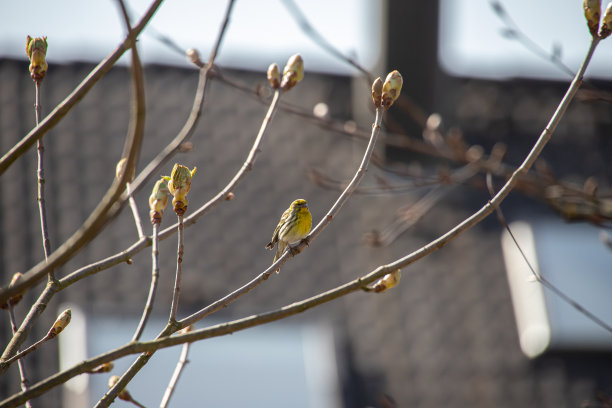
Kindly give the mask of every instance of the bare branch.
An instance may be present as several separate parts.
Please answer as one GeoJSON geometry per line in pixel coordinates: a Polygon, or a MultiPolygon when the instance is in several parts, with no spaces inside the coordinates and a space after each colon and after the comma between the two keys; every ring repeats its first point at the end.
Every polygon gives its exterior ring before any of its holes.
{"type": "MultiPolygon", "coordinates": [[[[42,136],[37,143],[38,160],[37,179],[38,188],[37,195],[41,226],[41,232],[45,259],[47,259],[51,252],[47,222],[45,197],[44,190],[46,179],[45,181],[44,168],[44,146],[42,136]]],[[[41,81],[35,81],[35,96],[36,100],[35,105],[35,116],[36,126],[39,126],[40,106],[40,85],[41,81]]],[[[49,278],[54,280],[53,269],[49,273],[49,278]]]]}
{"type": "Polygon", "coordinates": [[[178,217],[177,248],[177,263],[175,280],[171,305],[169,321],[173,323],[176,319],[176,315],[178,310],[178,304],[180,292],[180,285],[181,281],[182,269],[184,246],[184,236],[183,215],[179,213],[178,217]]]}
{"type": "Polygon", "coordinates": [[[152,274],[149,292],[141,319],[132,339],[132,341],[138,341],[142,334],[152,311],[156,292],[159,274],[159,262],[158,237],[159,223],[153,223],[152,264],[152,274]]]}
{"type": "MultiPolygon", "coordinates": [[[[22,390],[26,391],[28,387],[29,381],[28,381],[24,361],[20,359],[18,361],[18,365],[20,376],[21,381],[20,385],[22,390]]],[[[9,317],[13,334],[17,333],[16,321],[13,308],[9,301],[8,308],[9,317]]],[[[26,408],[32,408],[31,402],[28,400],[25,404],[26,408]]]]}
{"type": "MultiPolygon", "coordinates": [[[[167,387],[160,404],[160,408],[165,408],[167,407],[172,396],[181,374],[187,362],[188,355],[190,343],[184,343],[182,349],[180,356],[172,376],[167,387]]],[[[189,326],[185,329],[185,333],[191,331],[191,326],[189,326]]]]}

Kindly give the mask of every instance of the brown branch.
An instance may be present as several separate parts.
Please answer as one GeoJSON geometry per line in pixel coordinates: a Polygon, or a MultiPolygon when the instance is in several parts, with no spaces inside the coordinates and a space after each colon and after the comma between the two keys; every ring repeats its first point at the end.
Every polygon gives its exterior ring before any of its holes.
{"type": "Polygon", "coordinates": [[[188,355],[189,351],[190,343],[184,343],[182,349],[180,356],[174,371],[164,394],[162,400],[160,404],[160,408],[165,408],[167,407],[172,396],[181,374],[185,366],[188,361],[188,355]]]}
{"type": "MultiPolygon", "coordinates": [[[[44,146],[42,136],[37,142],[38,161],[37,178],[37,183],[38,187],[37,196],[40,218],[43,247],[45,259],[47,259],[51,252],[47,222],[46,207],[44,190],[46,179],[45,181],[44,168],[44,146]]],[[[36,79],[35,84],[35,118],[36,126],[39,126],[40,106],[40,89],[41,81],[36,79]]],[[[53,269],[49,273],[49,279],[54,279],[53,269]]]]}
{"type": "Polygon", "coordinates": [[[1,364],[7,366],[11,364],[15,361],[19,360],[23,357],[39,348],[42,344],[54,337],[50,337],[47,335],[38,341],[21,351],[14,355],[10,358],[5,361],[2,361],[1,364]]]}
{"type": "Polygon", "coordinates": [[[149,293],[145,305],[141,319],[132,339],[132,341],[138,341],[142,334],[152,311],[156,292],[159,274],[159,260],[158,239],[159,223],[154,223],[153,226],[152,251],[152,273],[149,293]]]}
{"type": "MultiPolygon", "coordinates": [[[[1,361],[17,353],[20,347],[27,338],[32,327],[38,317],[46,308],[53,295],[59,290],[58,280],[47,281],[47,285],[29,311],[18,330],[14,332],[13,336],[4,351],[0,360],[1,361]]],[[[8,365],[4,366],[0,364],[0,376],[4,373],[8,367],[8,365]]]]}
{"type": "MultiPolygon", "coordinates": [[[[20,384],[22,391],[26,391],[28,387],[29,381],[28,381],[24,361],[20,359],[18,361],[18,367],[21,381],[20,384]]],[[[13,308],[13,306],[9,301],[8,305],[8,309],[9,317],[11,325],[12,332],[14,335],[17,331],[16,321],[13,308]]],[[[32,408],[31,402],[27,401],[25,404],[26,408],[32,408]]]]}
{"type": "Polygon", "coordinates": [[[180,292],[181,277],[182,273],[182,268],[184,248],[184,236],[183,215],[179,214],[178,216],[177,237],[177,262],[176,273],[170,312],[169,321],[172,322],[176,321],[176,316],[178,309],[178,304],[180,292]]]}
{"type": "Polygon", "coordinates": [[[142,239],[145,235],[143,229],[141,220],[136,202],[131,192],[131,184],[128,182],[126,185],[126,192],[129,198],[128,201],[133,216],[139,239],[142,239]]]}
{"type": "MultiPolygon", "coordinates": [[[[137,205],[135,200],[131,194],[131,186],[129,182],[126,185],[126,192],[129,198],[128,200],[131,211],[133,216],[139,239],[144,237],[142,222],[140,218],[137,205]]],[[[120,0],[118,2],[123,18],[127,30],[128,36],[132,29],[129,14],[128,14],[125,3],[120,0]]],[[[140,66],[140,63],[132,65],[136,65],[140,66]]],[[[138,58],[137,54],[137,56],[132,58],[138,58]]],[[[142,68],[139,68],[141,71],[142,73],[142,68]]],[[[131,182],[132,177],[130,177],[131,182]]],[[[136,48],[134,45],[134,49],[136,48]]]]}

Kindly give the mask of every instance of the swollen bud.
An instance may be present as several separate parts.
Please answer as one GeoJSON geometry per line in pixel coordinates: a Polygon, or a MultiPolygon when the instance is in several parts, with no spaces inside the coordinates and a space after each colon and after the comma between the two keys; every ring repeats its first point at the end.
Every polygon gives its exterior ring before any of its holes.
{"type": "Polygon", "coordinates": [[[100,365],[86,372],[96,374],[110,372],[114,367],[114,363],[112,362],[108,362],[100,365]]]}
{"type": "Polygon", "coordinates": [[[382,106],[388,109],[396,101],[399,96],[401,91],[403,80],[401,75],[396,69],[388,74],[383,85],[382,92],[382,106]]]}
{"type": "Polygon", "coordinates": [[[166,179],[162,178],[156,182],[156,183],[149,198],[150,212],[150,218],[152,224],[160,224],[162,219],[164,210],[167,205],[170,193],[168,187],[168,182],[166,179]]]}
{"type": "MultiPolygon", "coordinates": [[[[124,389],[120,391],[118,395],[119,399],[132,402],[131,401],[133,400],[130,394],[127,390],[124,389]]],[[[120,380],[120,376],[114,375],[109,378],[108,385],[109,389],[110,388],[114,387],[116,383],[120,380]]]]}
{"type": "MultiPolygon", "coordinates": [[[[22,298],[25,291],[24,289],[24,291],[15,295],[9,299],[7,303],[0,305],[0,308],[5,309],[7,309],[9,305],[12,306],[16,305],[22,298]]],[[[14,286],[21,277],[23,273],[17,272],[13,275],[13,276],[9,285],[9,287],[14,286]]]]}
{"type": "Polygon", "coordinates": [[[399,283],[401,276],[401,269],[396,269],[396,270],[386,275],[375,283],[372,288],[374,292],[379,293],[383,292],[394,287],[399,283]]]}
{"type": "Polygon", "coordinates": [[[204,67],[204,63],[201,60],[199,54],[197,50],[193,48],[191,48],[186,51],[186,55],[189,61],[201,68],[204,67]]]}
{"type": "Polygon", "coordinates": [[[382,97],[383,83],[380,77],[379,77],[373,82],[372,87],[372,96],[373,102],[376,108],[380,108],[382,104],[382,97]]]}
{"type": "MultiPolygon", "coordinates": [[[[127,158],[123,158],[117,163],[116,168],[116,178],[119,179],[123,176],[127,162],[127,158]]],[[[128,180],[129,181],[133,180],[135,175],[135,169],[132,169],[132,172],[128,180]]]]}
{"type": "Polygon", "coordinates": [[[179,331],[179,334],[185,334],[190,332],[193,331],[193,325],[190,325],[185,327],[179,331]]]}
{"type": "Polygon", "coordinates": [[[70,322],[71,318],[71,309],[67,309],[59,316],[47,334],[47,338],[53,338],[63,331],[67,326],[70,322]]]}
{"type": "Polygon", "coordinates": [[[304,67],[302,57],[298,54],[294,54],[288,61],[286,65],[283,70],[283,75],[281,85],[282,91],[287,91],[293,87],[304,78],[304,67]]]}
{"type": "Polygon", "coordinates": [[[276,90],[280,87],[280,74],[278,66],[275,62],[268,67],[267,74],[267,78],[269,82],[271,87],[276,90]]]}
{"type": "Polygon", "coordinates": [[[27,35],[26,44],[26,52],[30,61],[29,69],[32,79],[39,83],[44,78],[48,67],[46,60],[47,45],[47,37],[39,37],[33,38],[27,35]]]}
{"type": "Polygon", "coordinates": [[[186,166],[175,164],[170,177],[168,178],[164,177],[168,182],[168,188],[170,192],[174,197],[173,201],[174,211],[179,215],[183,215],[187,208],[188,202],[187,197],[186,197],[190,189],[192,178],[198,168],[194,167],[193,170],[189,170],[186,166]]]}
{"type": "Polygon", "coordinates": [[[601,22],[601,25],[599,29],[599,38],[603,39],[609,36],[612,32],[612,3],[609,3],[605,10],[603,18],[601,22]]]}
{"type": "Polygon", "coordinates": [[[596,37],[598,32],[600,20],[601,6],[601,0],[584,0],[583,3],[584,12],[588,27],[590,32],[593,37],[596,37]]]}

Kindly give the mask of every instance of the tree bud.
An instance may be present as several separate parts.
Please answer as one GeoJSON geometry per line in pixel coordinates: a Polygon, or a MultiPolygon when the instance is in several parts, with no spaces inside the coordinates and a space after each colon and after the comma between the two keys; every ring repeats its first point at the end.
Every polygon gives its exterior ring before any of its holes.
{"type": "Polygon", "coordinates": [[[302,57],[298,54],[294,54],[288,61],[286,66],[284,67],[282,80],[281,85],[282,91],[287,91],[293,87],[304,78],[304,67],[302,57]]]}
{"type": "Polygon", "coordinates": [[[29,69],[32,79],[38,82],[44,78],[48,67],[46,60],[47,46],[47,37],[39,37],[33,38],[27,35],[26,44],[26,52],[30,61],[29,69]]]}
{"type": "Polygon", "coordinates": [[[269,82],[271,87],[276,90],[280,87],[280,74],[278,65],[275,62],[268,67],[267,74],[267,78],[269,82]]]}
{"type": "Polygon", "coordinates": [[[383,85],[382,92],[382,105],[387,109],[396,101],[399,96],[401,91],[403,80],[401,75],[396,69],[388,74],[383,85]]]}

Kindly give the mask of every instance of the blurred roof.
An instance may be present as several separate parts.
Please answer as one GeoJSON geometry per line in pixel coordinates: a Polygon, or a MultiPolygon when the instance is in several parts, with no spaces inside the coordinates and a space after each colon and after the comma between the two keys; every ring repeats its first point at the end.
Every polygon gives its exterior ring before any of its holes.
{"type": "MultiPolygon", "coordinates": [[[[334,325],[343,362],[344,396],[347,407],[382,406],[387,394],[401,406],[547,407],[576,406],[586,400],[595,400],[598,390],[610,391],[610,355],[546,355],[533,363],[520,353],[500,249],[499,228],[494,222],[485,222],[456,239],[441,251],[405,269],[400,286],[383,294],[355,293],[293,319],[324,319],[334,325]]],[[[252,171],[234,191],[235,199],[218,206],[186,231],[182,293],[179,315],[183,316],[243,285],[270,264],[273,255],[264,248],[282,212],[295,197],[307,198],[315,222],[321,219],[340,193],[314,185],[306,175],[313,167],[339,180],[349,180],[359,163],[365,144],[330,132],[306,120],[281,111],[276,116],[252,171]]],[[[421,190],[399,195],[355,195],[319,238],[261,286],[220,313],[228,318],[270,310],[329,289],[422,246],[460,221],[487,199],[487,194],[455,189],[414,227],[387,247],[373,248],[363,243],[363,234],[397,222],[397,209],[421,197],[421,190]]],[[[121,67],[113,69],[54,130],[45,136],[49,225],[53,247],[68,237],[86,217],[111,182],[128,123],[128,72],[121,67]]],[[[193,151],[176,155],[174,160],[198,168],[189,198],[191,212],[209,199],[227,183],[243,163],[267,108],[256,99],[214,81],[205,102],[204,115],[192,139],[193,151]]],[[[0,227],[3,238],[0,253],[4,273],[28,269],[41,255],[35,193],[35,160],[33,150],[9,168],[0,185],[0,227]]],[[[196,70],[151,66],[146,69],[147,123],[140,168],[177,133],[188,115],[197,80],[196,70]]],[[[146,250],[134,257],[132,265],[122,264],[75,284],[52,302],[76,302],[101,313],[139,313],[148,292],[150,254],[146,250]]],[[[33,87],[22,63],[0,60],[0,148],[5,151],[31,128],[33,87]]],[[[308,109],[324,100],[334,118],[349,118],[349,79],[311,74],[283,99],[308,109]]],[[[121,251],[138,238],[128,208],[99,237],[59,272],[61,276],[87,263],[121,251]]],[[[47,112],[89,71],[89,65],[52,66],[43,84],[43,112],[47,112]]],[[[174,272],[175,241],[172,237],[161,244],[161,275],[154,313],[167,314],[174,272]]],[[[230,71],[226,74],[254,88],[266,84],[262,73],[230,71]]],[[[142,219],[147,220],[146,201],[153,182],[136,196],[142,219]]],[[[371,167],[362,185],[375,185],[383,170],[371,167]]],[[[163,225],[169,225],[173,213],[168,210],[163,225]]],[[[171,161],[159,175],[170,173],[171,161]]],[[[48,365],[34,371],[41,376],[48,365]]]]}

